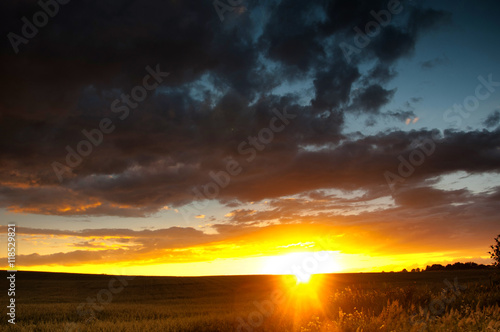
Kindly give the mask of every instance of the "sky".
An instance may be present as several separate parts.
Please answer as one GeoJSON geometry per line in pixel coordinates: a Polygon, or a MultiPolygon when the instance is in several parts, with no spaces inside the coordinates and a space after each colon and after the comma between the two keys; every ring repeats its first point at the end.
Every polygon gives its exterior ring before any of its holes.
{"type": "MultiPolygon", "coordinates": [[[[392,271],[462,261],[490,264],[489,247],[500,232],[500,55],[498,1],[373,1],[351,0],[329,1],[96,1],[51,3],[44,8],[32,1],[2,2],[0,120],[0,239],[6,249],[7,224],[16,223],[17,269],[36,271],[154,275],[204,275],[289,273],[298,263],[315,273],[392,271]]],[[[5,269],[7,250],[0,254],[5,269]]]]}

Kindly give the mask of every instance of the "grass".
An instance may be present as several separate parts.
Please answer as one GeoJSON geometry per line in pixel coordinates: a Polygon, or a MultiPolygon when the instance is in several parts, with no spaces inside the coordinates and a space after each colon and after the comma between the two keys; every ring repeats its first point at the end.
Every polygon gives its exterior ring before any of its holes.
{"type": "MultiPolygon", "coordinates": [[[[16,325],[8,324],[5,317],[0,323],[0,330],[5,331],[236,331],[471,331],[500,331],[500,286],[490,281],[492,271],[472,270],[410,273],[333,274],[314,277],[310,284],[296,286],[284,281],[289,279],[279,276],[163,277],[137,277],[126,281],[122,290],[119,282],[110,283],[114,276],[24,272],[18,272],[16,283],[16,325]],[[80,306],[87,298],[96,299],[99,295],[104,302],[94,307],[90,304],[80,306]]],[[[5,291],[1,303],[8,303],[5,291]]]]}

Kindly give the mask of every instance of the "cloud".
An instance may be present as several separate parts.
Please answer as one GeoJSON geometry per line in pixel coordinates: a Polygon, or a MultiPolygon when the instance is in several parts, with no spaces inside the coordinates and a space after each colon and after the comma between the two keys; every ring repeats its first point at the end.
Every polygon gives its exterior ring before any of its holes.
{"type": "Polygon", "coordinates": [[[467,200],[467,190],[445,191],[436,189],[429,187],[417,187],[402,191],[395,197],[395,201],[397,204],[418,209],[428,207],[441,205],[450,203],[450,201],[454,203],[462,203],[467,200]]]}
{"type": "MultiPolygon", "coordinates": [[[[116,262],[135,264],[154,264],[205,261],[227,257],[255,257],[255,246],[259,247],[259,256],[283,254],[282,248],[292,243],[311,242],[316,250],[339,250],[343,252],[364,254],[369,253],[374,256],[392,254],[396,251],[401,254],[415,254],[429,252],[448,252],[450,247],[457,248],[449,257],[459,257],[473,253],[480,255],[478,249],[492,236],[491,229],[498,224],[496,213],[500,192],[498,187],[487,192],[473,193],[467,190],[443,190],[430,187],[415,186],[399,192],[394,198],[394,205],[382,205],[376,200],[377,194],[340,192],[312,191],[295,198],[278,198],[271,201],[262,209],[236,209],[228,214],[223,223],[215,224],[214,228],[219,233],[209,235],[190,227],[174,227],[154,230],[106,229],[88,229],[79,231],[20,227],[17,231],[18,239],[30,243],[30,237],[45,238],[63,238],[74,243],[77,250],[47,254],[18,254],[18,263],[24,266],[53,265],[67,266],[83,264],[112,264],[116,262]],[[271,220],[276,222],[265,225],[255,225],[254,220],[271,220]],[[361,213],[347,215],[342,210],[357,210],[361,213]],[[118,248],[113,244],[122,244],[118,248]]],[[[5,231],[7,226],[1,226],[0,230],[5,231]]]]}
{"type": "Polygon", "coordinates": [[[423,69],[431,69],[438,66],[445,65],[449,64],[450,62],[449,58],[447,56],[443,55],[444,56],[437,57],[433,59],[421,62],[420,65],[423,69]]]}
{"type": "Polygon", "coordinates": [[[495,110],[495,111],[488,115],[488,116],[484,122],[483,123],[486,127],[491,128],[497,126],[500,122],[500,112],[499,110],[495,110]]]}
{"type": "Polygon", "coordinates": [[[352,109],[376,114],[379,112],[380,108],[389,102],[394,94],[396,90],[395,89],[387,90],[378,84],[374,84],[365,88],[365,89],[356,91],[353,95],[354,100],[352,105],[352,109]]]}
{"type": "MultiPolygon", "coordinates": [[[[83,7],[75,3],[68,4],[59,15],[15,55],[9,45],[1,45],[0,59],[9,65],[0,79],[5,87],[0,93],[0,206],[10,211],[52,215],[141,217],[153,215],[166,206],[175,209],[194,201],[193,188],[201,188],[212,181],[210,173],[224,170],[229,159],[237,161],[243,170],[216,198],[222,202],[230,204],[278,197],[327,188],[346,190],[361,189],[377,192],[386,186],[382,174],[397,167],[399,153],[408,153],[413,139],[430,135],[430,130],[403,132],[397,130],[355,138],[346,134],[346,117],[351,114],[367,116],[366,125],[373,126],[381,119],[396,119],[402,122],[414,116],[411,104],[396,110],[385,110],[396,90],[387,86],[397,74],[395,62],[410,55],[423,32],[437,28],[449,21],[449,13],[404,2],[404,13],[387,25],[349,65],[338,46],[341,41],[352,43],[356,26],[362,27],[373,18],[369,11],[386,9],[386,1],[258,2],[239,15],[237,24],[221,24],[211,4],[194,1],[171,2],[153,1],[145,5],[136,1],[107,3],[92,0],[83,7]],[[116,126],[88,156],[59,182],[51,165],[55,161],[66,164],[67,146],[74,148],[85,137],[81,130],[93,130],[105,116],[116,126]],[[147,65],[171,72],[158,88],[123,120],[111,108],[112,102],[142,82],[147,65]],[[269,125],[275,108],[298,116],[251,161],[237,151],[239,144],[269,125]],[[301,86],[297,94],[285,87],[293,85],[301,86]]],[[[497,171],[496,132],[447,132],[439,151],[416,172],[413,181],[457,170],[479,171],[497,171]],[[462,160],[465,153],[471,153],[469,161],[462,160]]],[[[36,4],[13,2],[3,4],[5,12],[28,13],[36,9],[36,4]]],[[[7,17],[3,29],[16,30],[20,22],[18,14],[7,17]]]]}
{"type": "MultiPolygon", "coordinates": [[[[218,199],[229,202],[235,200],[247,202],[279,197],[323,188],[356,189],[374,190],[378,187],[388,189],[383,176],[386,170],[397,174],[398,155],[407,156],[412,151],[412,141],[433,137],[431,132],[424,129],[418,131],[381,133],[374,136],[362,137],[356,140],[344,140],[333,149],[322,149],[315,151],[292,149],[277,142],[271,145],[272,152],[263,150],[252,163],[246,162],[241,156],[233,155],[234,159],[240,161],[245,171],[231,179],[231,184],[219,193],[218,199]],[[261,165],[273,165],[264,169],[261,165]]],[[[213,180],[209,176],[210,171],[220,171],[226,167],[218,155],[205,156],[204,162],[196,167],[166,162],[149,163],[115,176],[95,175],[70,181],[66,186],[41,185],[24,188],[5,186],[0,191],[0,203],[12,210],[45,214],[70,215],[104,215],[137,216],[149,215],[163,208],[166,204],[179,206],[190,201],[194,196],[188,191],[195,187],[199,188],[213,180]]],[[[408,181],[418,181],[456,171],[479,172],[498,172],[498,132],[481,131],[467,132],[446,131],[444,136],[436,142],[436,151],[419,167],[408,181]]],[[[305,122],[299,117],[296,125],[292,125],[289,135],[291,146],[295,138],[293,129],[305,122]]]]}

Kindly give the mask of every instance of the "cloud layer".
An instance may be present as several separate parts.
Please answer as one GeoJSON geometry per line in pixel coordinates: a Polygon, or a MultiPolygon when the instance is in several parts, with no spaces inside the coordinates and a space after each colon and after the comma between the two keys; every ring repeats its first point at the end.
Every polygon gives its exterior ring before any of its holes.
{"type": "MultiPolygon", "coordinates": [[[[500,166],[498,112],[492,114],[484,123],[490,130],[436,132],[429,129],[403,131],[396,129],[372,135],[350,130],[345,122],[348,116],[357,116],[373,127],[379,120],[403,121],[414,115],[410,105],[418,99],[408,101],[408,111],[384,111],[398,90],[387,86],[397,74],[394,66],[400,59],[411,57],[422,34],[450,23],[451,13],[402,1],[400,12],[348,60],[339,44],[356,45],[356,26],[362,30],[389,6],[386,1],[256,1],[245,4],[246,8],[221,24],[211,2],[193,1],[142,2],[90,1],[83,6],[75,2],[60,7],[60,12],[15,54],[10,44],[2,44],[0,55],[4,67],[0,95],[0,206],[15,212],[56,215],[150,216],[165,206],[181,207],[197,198],[193,189],[204,190],[206,184],[214,181],[211,175],[227,169],[228,162],[236,161],[242,170],[215,197],[223,204],[236,204],[308,193],[332,188],[347,191],[363,190],[372,199],[391,196],[397,206],[419,210],[437,202],[465,202],[471,198],[466,191],[439,191],[428,186],[425,180],[460,171],[469,173],[498,172],[500,166]],[[109,118],[115,127],[77,166],[65,171],[61,183],[53,170],[54,161],[67,166],[67,146],[74,150],[85,137],[82,131],[98,128],[103,118],[109,118]],[[399,155],[408,158],[415,148],[414,142],[432,138],[436,146],[434,153],[392,192],[383,176],[386,170],[398,175],[399,155]],[[113,102],[131,91],[143,82],[148,66],[169,73],[160,86],[121,119],[122,112],[114,112],[113,102]],[[276,115],[275,110],[295,115],[288,121],[276,121],[285,128],[273,133],[273,138],[264,145],[259,135],[276,115]],[[264,148],[252,147],[250,137],[257,137],[264,148]]],[[[2,4],[5,14],[2,33],[21,33],[22,16],[30,17],[40,8],[25,1],[2,4]]],[[[261,213],[237,208],[231,218],[238,225],[269,218],[261,213]]],[[[439,57],[421,65],[427,68],[443,63],[439,57]]],[[[336,197],[334,205],[342,206],[345,202],[336,197]]]]}

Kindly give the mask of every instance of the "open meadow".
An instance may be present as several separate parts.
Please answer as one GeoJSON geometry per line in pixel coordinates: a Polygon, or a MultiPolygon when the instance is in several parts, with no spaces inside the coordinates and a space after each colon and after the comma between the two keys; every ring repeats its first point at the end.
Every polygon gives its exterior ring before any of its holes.
{"type": "Polygon", "coordinates": [[[308,282],[298,284],[293,276],[258,275],[252,276],[180,277],[135,277],[54,273],[18,272],[16,290],[16,325],[8,324],[3,320],[0,327],[4,331],[302,331],[500,331],[500,286],[491,281],[492,271],[475,270],[404,273],[372,273],[313,275],[308,282]]]}

